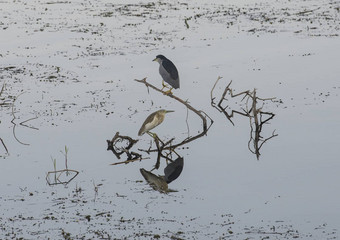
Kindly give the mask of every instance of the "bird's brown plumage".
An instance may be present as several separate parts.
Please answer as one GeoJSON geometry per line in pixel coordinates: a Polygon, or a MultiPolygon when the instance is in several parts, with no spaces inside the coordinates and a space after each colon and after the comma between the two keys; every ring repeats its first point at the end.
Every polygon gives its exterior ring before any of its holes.
{"type": "Polygon", "coordinates": [[[165,114],[168,112],[172,112],[173,111],[169,111],[162,109],[161,109],[149,115],[144,122],[140,129],[138,133],[139,136],[143,135],[145,132],[149,131],[154,128],[160,124],[164,121],[165,114]]]}

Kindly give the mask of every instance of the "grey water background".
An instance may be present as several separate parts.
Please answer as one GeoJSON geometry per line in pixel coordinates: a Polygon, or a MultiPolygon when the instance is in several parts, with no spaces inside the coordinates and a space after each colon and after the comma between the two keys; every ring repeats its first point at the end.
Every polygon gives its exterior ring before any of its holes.
{"type": "MultiPolygon", "coordinates": [[[[19,96],[13,105],[17,123],[35,117],[27,123],[39,130],[16,125],[16,138],[30,145],[21,145],[13,136],[12,107],[1,107],[0,136],[8,147],[9,155],[0,147],[1,161],[1,234],[2,238],[22,237],[28,239],[64,238],[65,231],[75,238],[148,238],[153,236],[204,239],[233,238],[237,239],[269,237],[275,239],[298,237],[304,239],[338,239],[340,222],[338,145],[340,136],[339,107],[339,3],[335,1],[259,2],[182,2],[114,3],[107,1],[77,1],[61,2],[33,1],[29,3],[2,1],[0,5],[2,18],[0,43],[1,85],[6,82],[6,90],[3,96],[19,96]],[[181,88],[173,93],[209,115],[215,122],[206,136],[189,144],[187,149],[178,150],[185,160],[183,173],[169,186],[179,192],[165,195],[150,190],[139,173],[139,168],[151,169],[155,163],[156,155],[150,155],[151,159],[125,165],[109,166],[118,160],[106,148],[106,140],[112,138],[116,132],[136,138],[138,130],[146,117],[152,112],[162,108],[176,110],[155,130],[160,137],[182,139],[187,136],[186,108],[167,97],[146,88],[133,80],[145,78],[157,87],[161,85],[158,67],[152,60],[159,52],[168,57],[177,65],[181,79],[181,88]],[[234,117],[235,126],[231,125],[224,116],[210,106],[210,91],[218,76],[223,77],[216,91],[217,98],[231,79],[235,92],[256,88],[260,97],[275,97],[283,103],[268,103],[263,108],[277,115],[265,128],[265,133],[270,134],[274,129],[279,136],[270,140],[262,147],[260,161],[248,150],[249,120],[239,116],[234,117]],[[79,175],[67,186],[47,186],[45,178],[47,172],[53,170],[52,158],[57,159],[57,169],[64,169],[64,157],[61,152],[66,145],[69,149],[68,168],[80,171],[79,175]],[[183,23],[186,17],[190,28],[183,23]],[[15,67],[10,70],[3,69],[10,66],[15,67]]],[[[201,130],[200,120],[190,112],[188,118],[191,134],[201,130]]],[[[150,138],[144,136],[139,139],[139,147],[148,148],[150,138]]],[[[164,161],[157,174],[161,174],[165,165],[164,161]]]]}

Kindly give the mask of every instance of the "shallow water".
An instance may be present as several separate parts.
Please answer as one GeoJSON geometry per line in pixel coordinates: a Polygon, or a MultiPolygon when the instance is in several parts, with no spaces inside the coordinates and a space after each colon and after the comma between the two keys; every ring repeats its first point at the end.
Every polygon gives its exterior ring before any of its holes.
{"type": "MultiPolygon", "coordinates": [[[[2,1],[0,7],[4,19],[1,23],[0,54],[1,84],[7,83],[0,101],[8,100],[11,106],[1,106],[0,136],[8,148],[9,155],[0,144],[1,166],[1,217],[1,237],[30,239],[65,238],[69,235],[73,238],[165,238],[176,237],[184,239],[250,238],[291,239],[297,237],[304,239],[339,239],[340,209],[338,202],[340,192],[338,187],[340,162],[337,157],[337,148],[340,132],[338,106],[340,89],[339,78],[339,12],[337,3],[309,1],[265,3],[257,4],[248,2],[241,6],[233,2],[212,4],[203,1],[195,4],[190,2],[141,5],[113,5],[107,2],[35,2],[25,4],[2,1]],[[145,118],[152,112],[162,108],[174,110],[155,131],[161,138],[181,140],[187,138],[186,108],[172,99],[156,92],[133,80],[146,77],[149,82],[159,87],[160,83],[157,64],[151,61],[159,52],[169,57],[177,65],[181,79],[181,89],[174,91],[175,95],[190,102],[195,108],[205,111],[215,121],[206,136],[192,142],[177,152],[184,157],[184,168],[180,177],[168,186],[178,192],[163,194],[154,191],[143,181],[139,168],[152,169],[157,155],[151,154],[150,159],[125,165],[109,166],[118,160],[107,148],[106,140],[112,138],[116,132],[138,139],[137,133],[145,118]],[[248,149],[249,131],[249,120],[241,116],[234,116],[235,127],[210,105],[210,92],[218,76],[223,77],[215,91],[217,98],[231,79],[234,92],[256,88],[258,96],[265,98],[275,97],[282,102],[268,102],[263,109],[277,114],[264,130],[264,135],[268,137],[275,129],[278,136],[264,144],[259,161],[248,149]],[[56,159],[56,169],[65,169],[63,152],[66,145],[68,149],[68,168],[79,171],[79,175],[68,185],[48,186],[45,179],[47,171],[54,171],[52,159],[56,159]],[[13,134],[13,112],[16,117],[15,138],[13,134]],[[185,26],[183,18],[196,17],[188,20],[189,30],[185,26]],[[37,117],[26,123],[31,129],[18,123],[37,117]]],[[[190,135],[201,130],[200,118],[189,112],[190,135]]],[[[132,149],[148,148],[150,139],[147,135],[139,138],[138,145],[132,149]]],[[[233,98],[231,102],[237,106],[241,98],[233,98]]],[[[164,162],[156,173],[163,174],[164,162]]]]}

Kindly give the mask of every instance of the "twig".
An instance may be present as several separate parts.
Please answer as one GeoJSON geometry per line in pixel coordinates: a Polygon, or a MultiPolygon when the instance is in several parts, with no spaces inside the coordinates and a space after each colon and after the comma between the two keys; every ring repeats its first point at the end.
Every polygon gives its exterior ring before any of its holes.
{"type": "Polygon", "coordinates": [[[20,96],[25,92],[23,92],[17,96],[14,100],[12,104],[12,112],[13,120],[12,118],[11,122],[13,125],[12,131],[13,133],[14,138],[21,144],[24,145],[29,145],[28,143],[24,143],[19,140],[16,136],[15,132],[15,128],[17,124],[13,121],[17,118],[16,117],[14,113],[14,104],[16,100],[17,100],[19,96],[20,96]]]}
{"type": "Polygon", "coordinates": [[[79,173],[79,172],[75,170],[65,169],[63,170],[61,170],[51,171],[47,173],[46,178],[47,183],[51,186],[52,185],[62,184],[66,185],[72,181],[79,173]],[[74,176],[67,181],[60,181],[59,179],[62,174],[63,173],[65,172],[74,172],[75,174],[74,176]],[[52,174],[57,174],[58,172],[59,174],[56,178],[54,183],[51,183],[49,179],[49,175],[52,174]]]}
{"type": "Polygon", "coordinates": [[[0,140],[2,144],[5,149],[7,154],[9,154],[8,150],[2,138],[0,138],[0,140]]]}
{"type": "Polygon", "coordinates": [[[318,8],[310,10],[307,10],[296,13],[296,15],[303,15],[307,13],[311,13],[315,11],[320,9],[321,7],[318,8]]]}
{"type": "MultiPolygon", "coordinates": [[[[15,131],[17,124],[13,121],[17,119],[15,115],[14,109],[15,105],[15,101],[23,94],[25,93],[23,92],[22,92],[15,98],[12,104],[12,112],[13,120],[12,118],[11,122],[13,125],[12,131],[13,133],[14,138],[21,144],[24,145],[31,145],[27,143],[25,143],[23,142],[18,139],[16,135],[15,131]]],[[[19,123],[22,126],[37,130],[39,130],[38,128],[32,127],[25,124],[27,122],[38,118],[36,117],[34,117],[19,123]]]]}
{"type": "Polygon", "coordinates": [[[39,117],[34,117],[29,119],[19,123],[20,125],[25,127],[37,130],[40,130],[38,128],[26,125],[25,123],[30,121],[33,120],[37,119],[39,117]]]}
{"type": "Polygon", "coordinates": [[[222,77],[219,76],[216,81],[210,93],[211,97],[211,106],[218,110],[219,112],[223,113],[230,122],[234,125],[234,122],[230,119],[234,116],[234,112],[235,113],[245,116],[249,116],[247,112],[244,113],[239,111],[233,110],[232,109],[231,114],[228,114],[226,111],[228,105],[225,107],[222,106],[223,101],[226,100],[227,100],[226,97],[227,93],[229,92],[232,98],[239,96],[244,94],[245,95],[243,99],[242,100],[248,95],[249,95],[249,91],[239,92],[241,93],[233,94],[232,88],[231,90],[230,86],[233,80],[231,80],[224,90],[218,103],[217,102],[217,106],[215,102],[214,103],[215,97],[213,97],[213,92],[217,84],[222,77]]]}
{"type": "Polygon", "coordinates": [[[147,159],[151,159],[149,158],[140,158],[136,159],[129,159],[125,161],[113,163],[109,165],[114,165],[127,164],[132,162],[146,160],[147,159]]]}
{"type": "Polygon", "coordinates": [[[128,160],[135,159],[137,159],[141,157],[140,154],[133,152],[130,153],[129,151],[132,146],[139,141],[137,140],[135,140],[128,136],[123,136],[119,135],[119,132],[116,132],[116,133],[112,139],[113,140],[107,140],[108,146],[107,150],[111,150],[116,156],[119,160],[121,155],[124,153],[126,153],[128,157],[128,160]],[[115,145],[118,143],[124,141],[122,140],[127,140],[128,142],[128,146],[119,148],[115,145]]]}
{"type": "Polygon", "coordinates": [[[274,137],[278,135],[273,132],[271,136],[265,139],[261,135],[263,125],[272,119],[276,115],[269,112],[263,112],[262,110],[264,103],[261,107],[257,107],[257,101],[272,101],[276,98],[259,98],[256,94],[256,88],[252,91],[247,90],[236,94],[235,95],[230,87],[232,81],[227,85],[217,105],[215,102],[215,97],[213,97],[213,92],[215,88],[221,77],[218,77],[211,91],[211,105],[226,116],[229,121],[234,125],[231,119],[235,113],[245,116],[249,118],[250,132],[250,137],[248,143],[248,147],[249,151],[256,155],[256,156],[259,161],[260,154],[260,150],[264,143],[274,137]],[[236,97],[242,95],[244,95],[241,101],[246,100],[245,106],[246,110],[242,108],[243,112],[232,110],[231,114],[229,114],[225,111],[228,106],[224,107],[222,105],[223,101],[227,101],[226,94],[230,93],[231,97],[236,97]],[[270,116],[263,121],[262,115],[268,115],[270,116]],[[253,145],[253,150],[251,147],[251,142],[253,145]],[[247,107],[250,106],[250,108],[247,107]]]}

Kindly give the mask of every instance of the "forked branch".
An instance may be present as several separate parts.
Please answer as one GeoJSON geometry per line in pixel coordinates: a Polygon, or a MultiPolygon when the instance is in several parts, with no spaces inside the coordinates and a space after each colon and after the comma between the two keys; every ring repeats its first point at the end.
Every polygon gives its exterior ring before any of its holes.
{"type": "Polygon", "coordinates": [[[211,91],[211,105],[220,112],[224,114],[230,122],[234,125],[233,121],[231,119],[234,115],[236,113],[249,118],[250,132],[250,138],[248,142],[248,147],[249,151],[256,155],[258,160],[260,156],[260,150],[264,143],[274,137],[278,136],[274,130],[270,137],[264,138],[261,135],[263,126],[271,120],[272,120],[275,115],[274,113],[262,111],[264,103],[264,101],[272,101],[276,98],[259,98],[256,94],[256,88],[252,91],[249,90],[234,94],[230,86],[232,82],[231,80],[225,88],[218,103],[215,103],[215,97],[213,97],[213,92],[215,88],[221,77],[218,77],[211,91]],[[232,98],[243,95],[241,102],[245,100],[245,109],[241,108],[243,112],[236,110],[232,110],[230,115],[226,110],[229,106],[223,107],[223,102],[228,102],[228,98],[226,97],[229,92],[230,97],[232,98]],[[258,105],[259,100],[262,102],[262,106],[260,108],[258,105]],[[268,116],[265,118],[262,116],[268,116]]]}
{"type": "MultiPolygon", "coordinates": [[[[207,134],[207,133],[209,129],[213,123],[213,121],[205,112],[196,109],[189,104],[188,101],[185,101],[178,97],[172,94],[168,94],[160,89],[151,84],[146,81],[146,78],[145,78],[141,80],[135,79],[137,82],[145,84],[145,85],[149,90],[149,87],[169,97],[174,99],[185,106],[190,110],[200,117],[202,121],[202,131],[198,134],[194,136],[190,136],[178,143],[173,144],[170,146],[166,146],[162,149],[165,150],[171,150],[195,140],[207,134]],[[209,119],[209,126],[207,119],[209,119]]],[[[148,150],[148,152],[156,152],[159,150],[157,149],[150,149],[152,150],[148,150]]]]}

